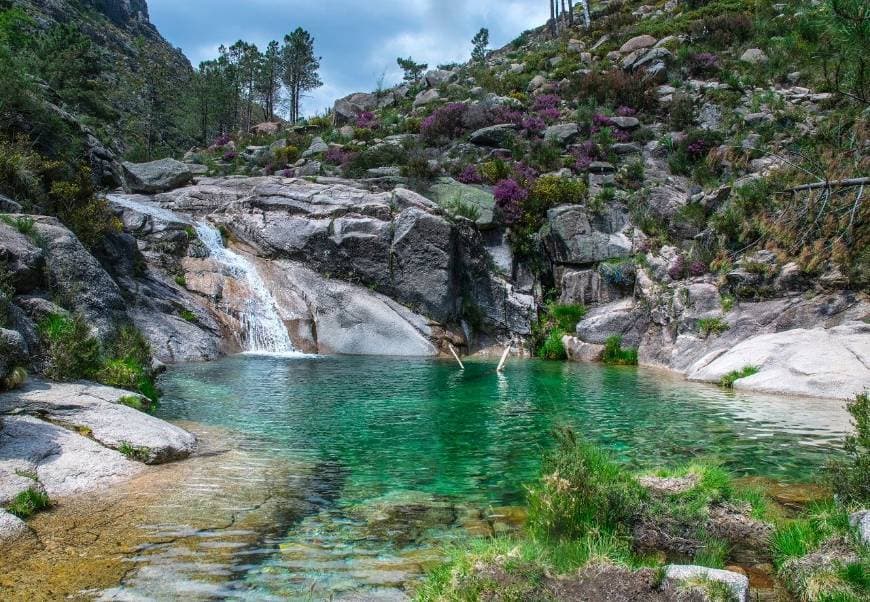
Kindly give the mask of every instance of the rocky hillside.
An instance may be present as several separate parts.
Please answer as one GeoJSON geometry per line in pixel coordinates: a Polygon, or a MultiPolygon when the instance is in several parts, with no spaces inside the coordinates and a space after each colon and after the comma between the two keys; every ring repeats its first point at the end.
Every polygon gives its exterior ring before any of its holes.
{"type": "MultiPolygon", "coordinates": [[[[125,195],[111,195],[105,205],[111,224],[77,247],[74,235],[48,217],[8,216],[0,246],[8,274],[6,323],[7,372],[18,365],[51,372],[53,353],[46,318],[84,319],[101,347],[90,373],[117,387],[124,379],[107,379],[106,363],[132,357],[128,328],[142,334],[162,362],[198,360],[246,348],[264,336],[250,316],[269,313],[296,350],[329,353],[436,354],[453,346],[470,354],[509,343],[549,359],[599,360],[664,367],[692,378],[769,391],[843,398],[870,384],[868,307],[868,216],[863,187],[867,180],[867,124],[859,75],[843,67],[835,79],[810,58],[833,25],[829,7],[759,3],[751,13],[744,3],[688,1],[644,5],[624,1],[597,4],[590,29],[561,23],[554,37],[547,28],[530,31],[482,61],[435,70],[397,88],[339,99],[332,115],[284,130],[279,124],[263,124],[254,135],[226,136],[175,161],[124,165],[125,195]],[[790,31],[791,45],[772,35],[771,21],[790,31]]],[[[149,29],[144,12],[133,2],[108,15],[134,31],[149,29]]],[[[849,53],[848,38],[831,40],[831,51],[849,53]]]]}

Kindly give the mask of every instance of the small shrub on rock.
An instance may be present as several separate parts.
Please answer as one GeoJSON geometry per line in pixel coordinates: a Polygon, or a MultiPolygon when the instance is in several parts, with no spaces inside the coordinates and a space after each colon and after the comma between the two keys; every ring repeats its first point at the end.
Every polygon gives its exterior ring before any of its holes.
{"type": "Polygon", "coordinates": [[[39,330],[45,345],[47,361],[45,371],[46,376],[58,381],[85,379],[93,379],[101,366],[101,351],[99,342],[92,336],[90,329],[83,317],[79,315],[70,318],[62,315],[53,315],[48,317],[39,324],[39,330]]]}
{"type": "Polygon", "coordinates": [[[737,380],[751,376],[758,373],[760,370],[757,366],[747,365],[741,369],[733,371],[723,376],[720,380],[720,386],[727,388],[733,388],[734,384],[737,380]]]}
{"type": "Polygon", "coordinates": [[[463,121],[463,117],[468,108],[465,103],[452,103],[439,108],[421,122],[420,129],[420,133],[424,139],[431,141],[437,141],[445,139],[449,140],[461,136],[464,131],[463,121]]]}
{"type": "Polygon", "coordinates": [[[43,490],[31,487],[26,490],[21,492],[16,495],[6,508],[9,513],[14,515],[23,520],[29,518],[34,514],[51,506],[50,500],[47,494],[43,490]]]}
{"type": "Polygon", "coordinates": [[[637,348],[622,348],[622,336],[614,335],[605,340],[605,351],[602,356],[603,363],[614,365],[637,365],[638,361],[637,348]]]}
{"type": "Polygon", "coordinates": [[[847,459],[830,462],[828,469],[828,479],[838,498],[843,504],[870,507],[870,396],[866,392],[859,395],[848,404],[848,410],[853,419],[854,433],[846,438],[844,447],[847,455],[847,459]]]}

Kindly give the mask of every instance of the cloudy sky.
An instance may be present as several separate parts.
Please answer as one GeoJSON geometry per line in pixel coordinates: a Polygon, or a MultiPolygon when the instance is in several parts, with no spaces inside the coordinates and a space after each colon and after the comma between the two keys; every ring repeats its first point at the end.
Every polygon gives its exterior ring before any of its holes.
{"type": "Polygon", "coordinates": [[[305,101],[305,112],[309,114],[325,110],[335,99],[355,91],[372,91],[383,73],[387,84],[394,83],[402,78],[395,61],[398,56],[410,56],[433,67],[438,64],[467,60],[471,49],[470,40],[482,26],[490,29],[491,47],[501,47],[525,30],[543,24],[549,15],[548,2],[539,0],[314,0],[148,0],[152,21],[169,41],[182,49],[194,65],[216,56],[218,47],[241,39],[256,43],[262,50],[271,39],[281,41],[285,34],[300,26],[311,32],[315,39],[317,52],[322,58],[321,77],[326,84],[305,101]]]}

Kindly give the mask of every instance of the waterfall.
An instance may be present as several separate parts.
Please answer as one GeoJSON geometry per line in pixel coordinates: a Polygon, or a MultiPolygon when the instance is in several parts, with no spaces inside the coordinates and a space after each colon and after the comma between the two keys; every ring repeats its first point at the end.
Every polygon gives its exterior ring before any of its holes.
{"type": "Polygon", "coordinates": [[[228,276],[242,281],[247,285],[252,295],[246,302],[238,318],[241,326],[240,340],[244,352],[272,354],[287,354],[296,352],[285,326],[278,313],[276,301],[253,264],[241,255],[225,247],[220,232],[212,226],[204,222],[196,221],[155,205],[117,194],[111,194],[106,198],[117,205],[134,210],[168,222],[180,222],[193,225],[200,240],[208,249],[212,258],[224,268],[228,276]]]}
{"type": "Polygon", "coordinates": [[[225,247],[221,234],[215,227],[203,222],[195,222],[195,227],[200,240],[209,250],[212,258],[226,268],[230,276],[244,281],[252,293],[241,312],[239,319],[241,326],[241,340],[244,351],[256,353],[286,353],[295,351],[284,324],[278,313],[276,302],[256,268],[243,256],[225,247]]]}

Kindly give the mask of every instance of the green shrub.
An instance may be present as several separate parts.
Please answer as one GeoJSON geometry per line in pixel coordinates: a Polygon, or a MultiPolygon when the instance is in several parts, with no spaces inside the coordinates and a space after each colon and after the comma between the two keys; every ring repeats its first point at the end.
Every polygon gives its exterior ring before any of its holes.
{"type": "Polygon", "coordinates": [[[121,397],[118,401],[118,403],[139,411],[149,413],[152,411],[155,404],[151,400],[135,395],[127,395],[121,397]]]}
{"type": "Polygon", "coordinates": [[[602,358],[606,364],[619,365],[637,365],[638,361],[637,348],[622,348],[622,337],[618,335],[614,335],[605,340],[605,349],[602,358]]]}
{"type": "Polygon", "coordinates": [[[758,373],[759,371],[759,367],[748,365],[741,369],[733,371],[723,376],[720,380],[719,385],[725,388],[733,388],[734,382],[740,379],[748,377],[758,373]]]}
{"type": "Polygon", "coordinates": [[[698,328],[700,335],[706,338],[711,334],[718,335],[730,329],[730,325],[722,317],[715,317],[713,318],[703,318],[698,320],[698,328]]]}
{"type": "Polygon", "coordinates": [[[594,532],[622,532],[627,530],[640,513],[645,493],[636,480],[615,463],[605,452],[590,444],[579,440],[570,429],[557,431],[557,447],[544,458],[541,481],[529,487],[529,507],[528,528],[534,534],[544,538],[560,540],[577,539],[594,532]]]}
{"type": "Polygon", "coordinates": [[[61,315],[50,315],[39,324],[39,331],[45,347],[47,363],[45,373],[51,379],[62,381],[94,378],[101,366],[101,351],[99,342],[91,335],[90,329],[83,317],[78,315],[71,318],[61,315]]]}
{"type": "Polygon", "coordinates": [[[567,352],[562,340],[565,335],[564,331],[558,328],[550,331],[546,338],[538,349],[538,356],[542,359],[556,361],[567,359],[567,352]]]}
{"type": "Polygon", "coordinates": [[[847,405],[853,420],[854,434],[847,436],[844,446],[848,459],[831,462],[828,467],[827,477],[839,500],[843,503],[857,506],[870,507],[870,397],[866,392],[859,395],[847,405]]]}
{"type": "Polygon", "coordinates": [[[28,378],[28,374],[25,368],[19,366],[13,368],[5,378],[0,381],[0,389],[11,390],[17,389],[24,385],[28,378]]]}
{"type": "Polygon", "coordinates": [[[37,512],[49,508],[51,505],[50,499],[46,493],[38,489],[32,487],[17,494],[5,509],[10,513],[23,520],[28,518],[37,512]]]}
{"type": "Polygon", "coordinates": [[[553,303],[548,306],[548,311],[549,315],[556,323],[559,328],[567,332],[573,332],[580,321],[585,317],[587,310],[585,306],[580,304],[559,304],[553,303]]]}
{"type": "Polygon", "coordinates": [[[186,287],[187,283],[186,278],[184,275],[176,275],[174,279],[175,283],[180,286],[182,287],[186,287]]]}
{"type": "Polygon", "coordinates": [[[186,321],[193,323],[197,323],[197,317],[195,313],[187,309],[181,309],[179,312],[179,316],[186,321]]]}
{"type": "Polygon", "coordinates": [[[452,215],[456,217],[462,217],[476,222],[481,217],[481,212],[478,206],[466,202],[462,200],[461,195],[458,195],[447,202],[444,207],[452,215]]]}
{"type": "Polygon", "coordinates": [[[121,441],[117,450],[122,454],[129,459],[145,463],[150,459],[151,452],[147,447],[139,446],[135,446],[126,441],[121,441]]]}

